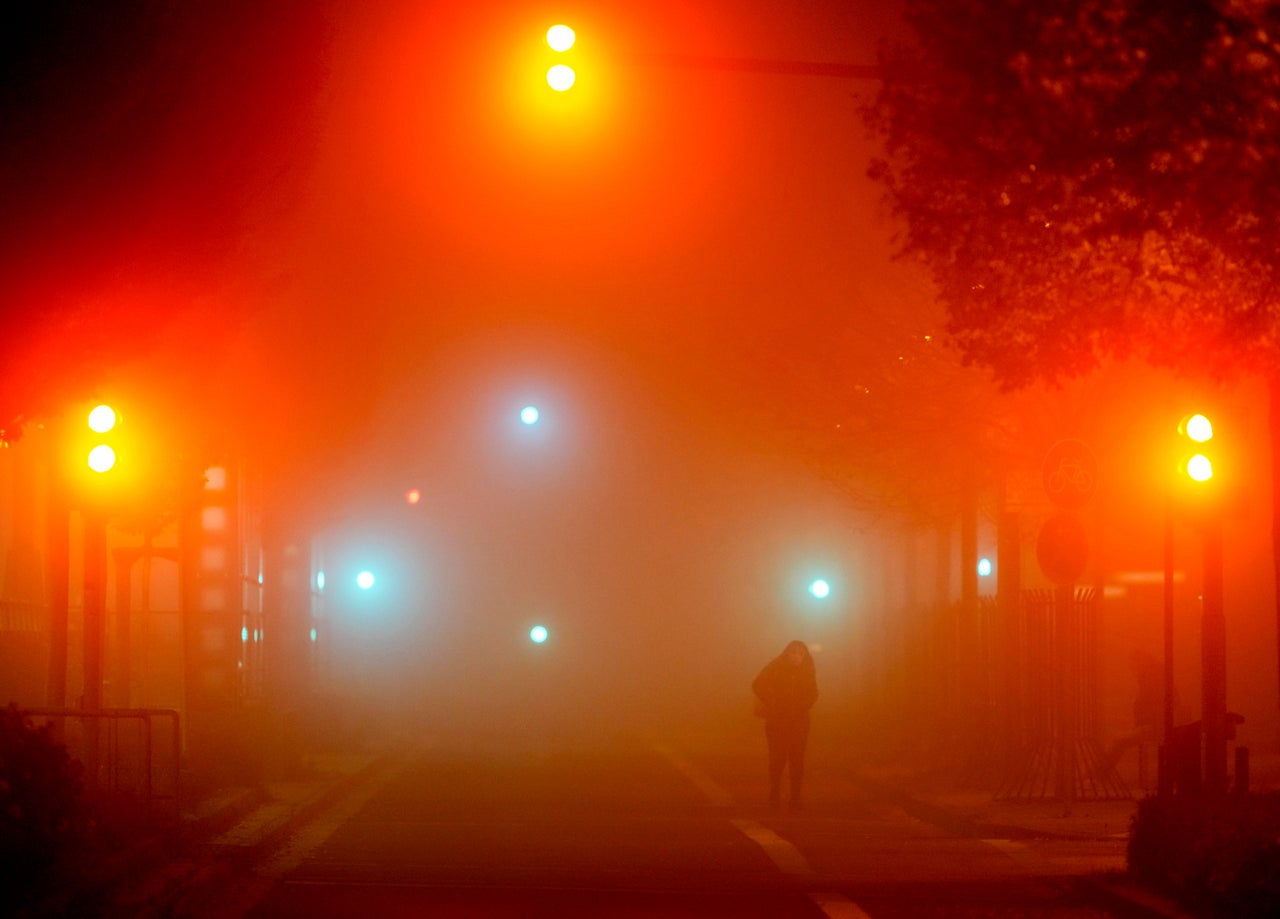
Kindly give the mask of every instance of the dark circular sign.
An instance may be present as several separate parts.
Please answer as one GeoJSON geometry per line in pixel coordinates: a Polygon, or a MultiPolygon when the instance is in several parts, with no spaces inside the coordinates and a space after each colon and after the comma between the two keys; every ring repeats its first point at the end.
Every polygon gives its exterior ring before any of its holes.
{"type": "Polygon", "coordinates": [[[1043,573],[1056,585],[1068,585],[1076,583],[1083,574],[1087,565],[1089,549],[1087,532],[1078,517],[1072,513],[1059,513],[1048,519],[1042,527],[1037,542],[1037,560],[1043,573]]]}
{"type": "Polygon", "coordinates": [[[1043,467],[1043,481],[1045,490],[1050,500],[1058,507],[1069,510],[1081,507],[1090,499],[1096,490],[1098,474],[1097,462],[1092,453],[1083,443],[1077,440],[1062,440],[1052,446],[1046,455],[1043,467]]]}

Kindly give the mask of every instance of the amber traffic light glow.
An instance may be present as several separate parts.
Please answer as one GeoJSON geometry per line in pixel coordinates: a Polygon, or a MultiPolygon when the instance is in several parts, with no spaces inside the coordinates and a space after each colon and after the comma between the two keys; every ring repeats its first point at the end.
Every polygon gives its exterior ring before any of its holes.
{"type": "MultiPolygon", "coordinates": [[[[571,89],[576,81],[576,74],[573,68],[564,62],[557,62],[548,69],[546,76],[547,83],[554,91],[563,92],[571,89]]],[[[573,29],[563,24],[557,24],[550,27],[546,34],[546,42],[551,49],[558,54],[566,53],[575,45],[576,37],[573,29]]]]}
{"type": "MultiPolygon", "coordinates": [[[[108,443],[100,442],[91,447],[87,455],[87,463],[90,469],[98,473],[109,472],[116,464],[116,454],[114,448],[108,443]]],[[[114,408],[100,403],[89,412],[86,422],[90,430],[97,434],[104,435],[115,429],[117,418],[114,408]]]]}
{"type": "MultiPolygon", "coordinates": [[[[1204,414],[1193,414],[1184,419],[1179,427],[1179,432],[1189,440],[1196,444],[1206,443],[1213,438],[1213,427],[1209,419],[1204,414]]],[[[1213,463],[1205,452],[1198,451],[1185,458],[1182,467],[1183,471],[1188,477],[1197,482],[1206,482],[1213,478],[1213,463]]]]}

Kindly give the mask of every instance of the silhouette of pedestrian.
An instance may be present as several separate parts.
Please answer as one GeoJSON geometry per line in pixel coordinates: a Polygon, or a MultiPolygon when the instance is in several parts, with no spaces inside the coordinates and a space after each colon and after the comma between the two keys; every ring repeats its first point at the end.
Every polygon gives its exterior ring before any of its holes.
{"type": "Polygon", "coordinates": [[[1163,692],[1162,673],[1159,662],[1149,653],[1135,649],[1130,652],[1130,665],[1136,684],[1136,692],[1133,704],[1133,730],[1113,742],[1100,761],[1101,771],[1104,777],[1114,769],[1128,750],[1136,748],[1138,752],[1138,783],[1145,789],[1149,784],[1147,772],[1147,747],[1159,742],[1163,713],[1163,692]]]}
{"type": "Polygon", "coordinates": [[[768,751],[770,787],[770,804],[779,806],[783,771],[788,771],[790,793],[789,804],[794,811],[800,808],[805,753],[810,725],[810,711],[818,695],[813,659],[805,642],[796,640],[789,643],[781,654],[766,664],[752,683],[752,690],[757,698],[757,711],[763,718],[768,751]]]}

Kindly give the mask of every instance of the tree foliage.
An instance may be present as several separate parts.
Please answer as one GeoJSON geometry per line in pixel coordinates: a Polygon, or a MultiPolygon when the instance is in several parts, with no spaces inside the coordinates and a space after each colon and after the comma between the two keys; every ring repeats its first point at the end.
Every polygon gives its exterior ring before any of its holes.
{"type": "Polygon", "coordinates": [[[887,152],[871,169],[906,228],[899,249],[928,265],[948,314],[948,329],[967,361],[989,367],[1007,389],[1080,375],[1108,356],[1140,355],[1156,363],[1226,375],[1242,370],[1265,370],[1276,360],[1280,296],[1275,255],[1280,238],[1280,4],[1269,0],[907,0],[906,17],[916,40],[887,46],[882,54],[883,88],[864,113],[887,152]]]}

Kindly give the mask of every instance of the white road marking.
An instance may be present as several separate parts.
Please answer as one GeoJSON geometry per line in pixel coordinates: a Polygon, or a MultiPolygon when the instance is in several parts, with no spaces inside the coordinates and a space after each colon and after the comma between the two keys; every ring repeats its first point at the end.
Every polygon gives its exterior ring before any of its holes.
{"type": "Polygon", "coordinates": [[[665,744],[656,744],[656,749],[679,771],[697,787],[714,806],[727,808],[733,805],[732,796],[724,789],[686,759],[677,751],[665,744]]]}
{"type": "MultiPolygon", "coordinates": [[[[807,884],[819,881],[819,875],[792,843],[757,821],[747,818],[732,818],[732,825],[758,845],[783,874],[807,884]]],[[[726,790],[672,748],[663,744],[655,744],[656,749],[680,772],[693,783],[715,807],[727,808],[733,805],[733,798],[726,790]]],[[[853,901],[841,893],[827,890],[809,890],[807,895],[823,914],[834,919],[870,919],[869,915],[853,901]]]]}
{"type": "Polygon", "coordinates": [[[353,792],[345,796],[321,814],[307,821],[284,843],[255,867],[254,876],[205,904],[203,914],[219,919],[231,919],[243,916],[265,899],[276,883],[328,840],[344,822],[353,817],[372,796],[400,772],[399,766],[382,770],[381,774],[363,783],[353,792]]]}
{"type": "Polygon", "coordinates": [[[1000,851],[1022,867],[1035,871],[1044,871],[1050,864],[1024,844],[1014,840],[998,838],[987,838],[982,840],[986,844],[1000,851]]]}
{"type": "Polygon", "coordinates": [[[258,867],[258,874],[268,877],[278,878],[295,868],[313,852],[325,843],[334,832],[358,813],[370,799],[399,773],[399,768],[384,769],[381,774],[366,782],[315,818],[308,821],[274,853],[258,867]]]}

